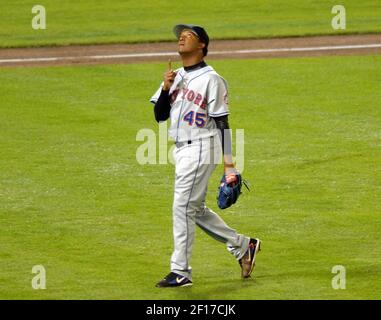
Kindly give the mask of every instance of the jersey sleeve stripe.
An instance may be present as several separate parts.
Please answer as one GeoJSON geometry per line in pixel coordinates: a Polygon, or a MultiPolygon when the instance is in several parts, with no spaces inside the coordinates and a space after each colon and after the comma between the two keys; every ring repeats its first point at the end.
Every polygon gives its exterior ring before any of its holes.
{"type": "Polygon", "coordinates": [[[214,117],[226,115],[230,114],[229,113],[229,111],[223,111],[225,112],[217,113],[209,113],[209,116],[214,117]]]}

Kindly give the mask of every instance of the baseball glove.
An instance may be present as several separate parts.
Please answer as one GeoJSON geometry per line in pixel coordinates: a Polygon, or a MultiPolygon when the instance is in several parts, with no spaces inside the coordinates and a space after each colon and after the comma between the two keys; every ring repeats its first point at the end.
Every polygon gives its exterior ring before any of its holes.
{"type": "Polygon", "coordinates": [[[242,178],[241,173],[235,172],[237,173],[232,173],[228,175],[224,174],[222,177],[219,188],[218,187],[217,203],[220,209],[225,209],[229,207],[236,202],[239,197],[241,193],[242,183],[244,183],[245,187],[249,190],[246,182],[242,178]]]}

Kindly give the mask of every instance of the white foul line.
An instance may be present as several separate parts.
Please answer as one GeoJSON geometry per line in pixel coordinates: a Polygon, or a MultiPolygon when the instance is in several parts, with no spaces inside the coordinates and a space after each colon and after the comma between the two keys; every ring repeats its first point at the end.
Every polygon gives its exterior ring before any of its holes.
{"type": "MultiPolygon", "coordinates": [[[[107,55],[72,56],[60,57],[52,57],[30,58],[1,59],[0,58],[0,63],[13,63],[36,62],[63,61],[66,60],[72,60],[85,59],[89,60],[106,59],[134,58],[155,57],[175,56],[178,53],[172,52],[158,52],[154,53],[135,53],[129,54],[107,55]]],[[[364,44],[362,45],[348,45],[328,46],[306,47],[283,48],[261,49],[237,50],[213,51],[209,52],[209,55],[238,54],[268,53],[285,52],[295,52],[318,51],[343,50],[375,48],[381,48],[381,44],[364,44]]]]}

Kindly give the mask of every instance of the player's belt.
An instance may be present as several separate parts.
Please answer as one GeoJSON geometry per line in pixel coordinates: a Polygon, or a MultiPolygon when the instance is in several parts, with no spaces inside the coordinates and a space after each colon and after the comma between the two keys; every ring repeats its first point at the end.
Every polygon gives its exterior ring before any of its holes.
{"type": "Polygon", "coordinates": [[[201,141],[203,139],[210,139],[211,142],[214,137],[215,136],[210,136],[212,137],[202,138],[198,139],[194,141],[190,140],[185,141],[181,142],[175,142],[176,147],[179,148],[183,147],[183,146],[192,144],[192,142],[201,141]]]}
{"type": "Polygon", "coordinates": [[[193,142],[190,140],[182,142],[175,142],[176,147],[179,148],[183,147],[183,146],[191,144],[193,142]]]}

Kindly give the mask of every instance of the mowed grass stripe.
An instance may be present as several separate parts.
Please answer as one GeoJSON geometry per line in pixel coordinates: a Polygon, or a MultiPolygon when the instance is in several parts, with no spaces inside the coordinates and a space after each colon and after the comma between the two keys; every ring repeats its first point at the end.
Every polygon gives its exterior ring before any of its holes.
{"type": "Polygon", "coordinates": [[[3,4],[0,13],[0,47],[40,46],[78,44],[151,42],[173,40],[172,27],[178,23],[193,23],[205,26],[212,39],[228,39],[262,37],[289,36],[353,33],[381,32],[381,8],[378,0],[368,0],[359,2],[354,0],[344,0],[339,3],[346,8],[346,30],[334,30],[330,24],[334,16],[330,11],[338,2],[331,0],[316,1],[294,0],[287,1],[273,0],[264,2],[259,0],[247,1],[242,0],[231,2],[214,0],[208,1],[195,0],[190,3],[183,0],[174,2],[149,0],[140,2],[120,0],[109,2],[96,2],[88,0],[77,1],[69,0],[62,2],[46,0],[42,4],[46,10],[46,30],[36,30],[32,29],[32,7],[36,5],[34,0],[16,0],[3,4]]]}

